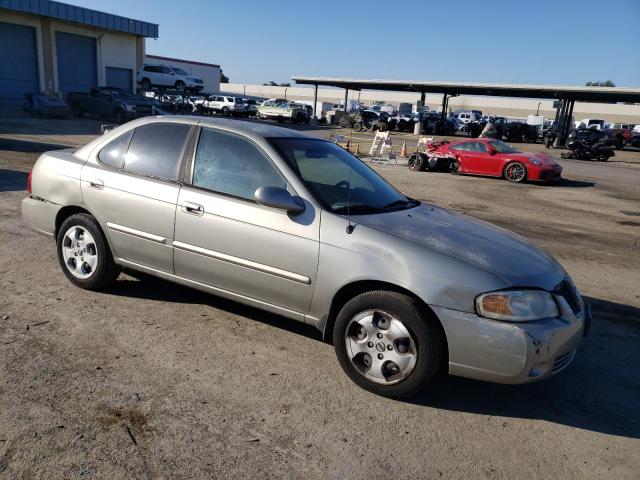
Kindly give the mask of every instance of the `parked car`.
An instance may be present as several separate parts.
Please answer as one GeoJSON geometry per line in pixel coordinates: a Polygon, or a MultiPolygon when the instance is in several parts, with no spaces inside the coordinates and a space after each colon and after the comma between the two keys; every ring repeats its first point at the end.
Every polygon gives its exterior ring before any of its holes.
{"type": "Polygon", "coordinates": [[[398,113],[388,119],[388,124],[390,131],[395,129],[399,131],[409,132],[413,132],[414,125],[418,120],[416,115],[412,114],[402,114],[398,113]]]}
{"type": "Polygon", "coordinates": [[[201,106],[198,108],[210,114],[217,113],[226,116],[232,115],[236,116],[247,115],[247,109],[246,105],[241,97],[237,97],[226,95],[217,94],[215,95],[211,95],[198,104],[201,106]]]}
{"type": "Polygon", "coordinates": [[[601,130],[605,129],[606,122],[602,119],[596,119],[586,118],[579,121],[574,121],[574,125],[576,129],[581,128],[589,128],[601,130]]]}
{"type": "Polygon", "coordinates": [[[25,101],[23,105],[23,111],[31,116],[41,118],[66,118],[72,113],[67,103],[56,96],[27,93],[25,95],[25,101]]]}
{"type": "Polygon", "coordinates": [[[123,123],[132,119],[150,115],[154,113],[153,103],[148,99],[134,95],[122,89],[113,87],[98,87],[91,89],[90,93],[82,92],[70,92],[67,96],[67,102],[70,106],[75,117],[83,117],[85,113],[114,117],[117,123],[123,123]]]}
{"type": "Polygon", "coordinates": [[[143,90],[149,90],[153,87],[172,88],[181,93],[186,91],[197,92],[201,91],[204,87],[204,83],[201,78],[194,76],[179,68],[167,65],[155,64],[145,64],[138,70],[136,78],[138,84],[140,84],[143,90]]]}
{"type": "Polygon", "coordinates": [[[545,153],[534,153],[522,152],[500,140],[487,138],[478,138],[453,142],[442,145],[434,152],[434,156],[441,159],[449,159],[449,168],[454,173],[500,177],[515,183],[530,181],[555,181],[561,179],[562,167],[545,153]]]}
{"type": "Polygon", "coordinates": [[[383,114],[372,110],[363,110],[355,113],[342,115],[339,121],[339,125],[345,128],[351,128],[355,131],[358,132],[369,129],[373,131],[380,130],[387,130],[388,125],[383,114]]]}
{"type": "Polygon", "coordinates": [[[632,129],[629,124],[621,123],[612,123],[607,125],[606,131],[609,137],[614,143],[615,147],[618,149],[623,149],[628,142],[630,144],[633,138],[633,133],[632,129]]]}
{"type": "Polygon", "coordinates": [[[364,388],[389,397],[407,396],[427,386],[441,369],[455,375],[509,384],[533,382],[554,375],[570,364],[590,320],[589,310],[565,270],[556,260],[524,238],[500,228],[403,195],[368,166],[336,144],[293,131],[247,122],[172,116],[141,119],[118,127],[79,149],[47,152],[38,159],[28,179],[29,196],[21,203],[25,224],[54,238],[61,270],[74,286],[98,291],[115,281],[123,266],[250,305],[317,327],[326,338],[332,338],[340,364],[351,379],[364,388]]]}
{"type": "Polygon", "coordinates": [[[293,103],[283,99],[269,99],[258,106],[258,116],[262,118],[276,120],[279,122],[289,121],[293,123],[307,123],[310,121],[310,117],[305,107],[299,104],[293,103]]]}
{"type": "Polygon", "coordinates": [[[258,110],[258,103],[255,99],[251,98],[243,98],[243,101],[245,105],[246,111],[246,115],[249,116],[257,116],[258,110]]]}

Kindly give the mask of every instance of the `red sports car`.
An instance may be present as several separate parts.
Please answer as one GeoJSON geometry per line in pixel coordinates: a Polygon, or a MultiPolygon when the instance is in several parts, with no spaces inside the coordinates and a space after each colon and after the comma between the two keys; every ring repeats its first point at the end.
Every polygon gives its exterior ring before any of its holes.
{"type": "Polygon", "coordinates": [[[522,152],[499,140],[488,138],[475,138],[443,144],[430,154],[439,159],[446,158],[449,162],[451,171],[455,173],[481,175],[501,177],[512,182],[537,181],[555,181],[561,178],[562,167],[545,153],[522,152]]]}

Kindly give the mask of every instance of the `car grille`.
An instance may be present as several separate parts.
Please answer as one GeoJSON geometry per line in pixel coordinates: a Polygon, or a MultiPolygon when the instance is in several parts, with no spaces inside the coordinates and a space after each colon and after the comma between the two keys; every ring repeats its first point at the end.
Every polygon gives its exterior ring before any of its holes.
{"type": "Polygon", "coordinates": [[[573,350],[556,358],[553,365],[552,370],[553,374],[557,373],[566,368],[572,361],[575,356],[576,350],[573,350]]]}
{"type": "Polygon", "coordinates": [[[580,313],[581,309],[581,303],[575,288],[566,278],[555,289],[555,293],[561,296],[566,300],[574,314],[580,313]]]}

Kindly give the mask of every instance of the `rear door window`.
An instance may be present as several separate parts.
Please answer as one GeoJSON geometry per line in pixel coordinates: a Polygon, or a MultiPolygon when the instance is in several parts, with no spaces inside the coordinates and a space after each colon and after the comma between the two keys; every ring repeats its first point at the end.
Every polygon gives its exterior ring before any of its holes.
{"type": "Polygon", "coordinates": [[[208,128],[203,128],[198,142],[194,166],[192,184],[209,190],[242,198],[253,200],[256,189],[262,186],[269,186],[286,188],[287,184],[271,160],[259,147],[249,140],[241,136],[208,128]]]}
{"type": "Polygon", "coordinates": [[[144,125],[135,129],[128,150],[124,156],[124,168],[129,171],[160,178],[177,181],[183,152],[191,126],[186,124],[168,123],[162,122],[144,125]]]}
{"type": "Polygon", "coordinates": [[[98,154],[98,160],[102,163],[118,169],[122,168],[124,163],[124,156],[127,150],[132,133],[132,131],[129,131],[113,140],[100,150],[98,154]]]}

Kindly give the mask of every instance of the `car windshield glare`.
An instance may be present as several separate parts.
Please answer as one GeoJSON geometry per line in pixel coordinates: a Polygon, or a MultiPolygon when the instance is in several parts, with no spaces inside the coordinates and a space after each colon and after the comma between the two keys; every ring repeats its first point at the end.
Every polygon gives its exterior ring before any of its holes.
{"type": "Polygon", "coordinates": [[[521,152],[510,145],[503,142],[499,140],[497,140],[489,142],[490,144],[497,153],[504,153],[508,154],[513,153],[519,153],[521,152]]]}
{"type": "Polygon", "coordinates": [[[378,213],[414,207],[420,203],[403,195],[359,159],[334,143],[319,139],[297,138],[273,138],[268,139],[292,169],[305,184],[318,201],[329,211],[339,214],[350,213],[354,215],[378,213]]]}

